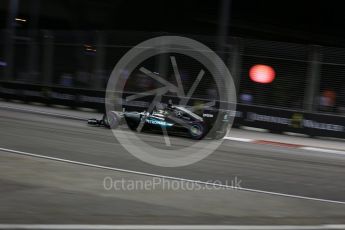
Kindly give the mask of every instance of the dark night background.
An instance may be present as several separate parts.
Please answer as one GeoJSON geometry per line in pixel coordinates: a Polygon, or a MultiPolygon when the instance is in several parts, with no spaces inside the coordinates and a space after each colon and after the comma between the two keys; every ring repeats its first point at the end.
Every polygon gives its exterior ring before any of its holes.
{"type": "MultiPolygon", "coordinates": [[[[39,16],[36,28],[58,30],[116,30],[155,31],[192,34],[217,35],[221,1],[198,1],[194,0],[160,1],[156,0],[146,1],[92,0],[47,0],[41,1],[29,0],[20,2],[19,11],[19,16],[27,18],[29,23],[22,25],[22,29],[29,27],[31,13],[37,11],[39,16]]],[[[311,0],[303,1],[294,0],[289,1],[232,0],[228,31],[229,35],[251,38],[295,42],[300,43],[336,46],[344,46],[344,35],[345,21],[343,1],[315,1],[311,0]]],[[[0,5],[0,18],[1,28],[6,28],[6,19],[9,0],[1,0],[0,5]]]]}
{"type": "Polygon", "coordinates": [[[0,52],[0,78],[9,81],[92,89],[104,89],[114,65],[131,47],[149,38],[164,35],[178,35],[193,38],[205,44],[218,53],[226,63],[236,83],[239,98],[249,96],[251,104],[318,111],[334,112],[345,115],[345,31],[344,1],[320,1],[306,0],[302,1],[242,0],[197,1],[193,0],[160,1],[156,0],[145,1],[105,0],[1,0],[0,5],[0,42],[3,48],[0,52]],[[249,70],[258,63],[270,66],[275,70],[276,78],[271,84],[258,84],[250,79],[249,70]],[[332,103],[324,108],[329,98],[332,103]]]}

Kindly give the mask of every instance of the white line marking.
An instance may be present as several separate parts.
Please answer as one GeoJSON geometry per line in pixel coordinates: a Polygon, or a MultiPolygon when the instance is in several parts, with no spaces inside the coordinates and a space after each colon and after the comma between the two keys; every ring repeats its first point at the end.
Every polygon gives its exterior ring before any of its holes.
{"type": "MultiPolygon", "coordinates": [[[[319,152],[330,153],[334,154],[345,155],[345,151],[332,149],[319,148],[317,147],[304,146],[302,147],[295,147],[298,149],[306,150],[310,151],[319,152]]],[[[253,142],[256,140],[252,139],[243,138],[231,137],[224,137],[223,139],[234,141],[245,142],[253,142]]],[[[283,142],[280,144],[292,144],[290,143],[283,143],[283,142]]],[[[262,141],[266,141],[264,140],[259,140],[262,141]]]]}
{"type": "Polygon", "coordinates": [[[345,155],[345,151],[330,149],[319,148],[313,147],[309,147],[305,146],[307,147],[300,147],[300,149],[312,151],[323,152],[331,153],[336,154],[345,155]]]}
{"type": "Polygon", "coordinates": [[[222,139],[232,140],[233,141],[248,142],[252,142],[255,140],[251,139],[244,138],[230,137],[225,137],[222,139]]]}
{"type": "Polygon", "coordinates": [[[68,224],[64,225],[60,224],[0,224],[0,229],[35,229],[39,230],[43,229],[52,230],[63,230],[67,229],[78,230],[118,230],[170,230],[177,229],[181,230],[185,229],[186,230],[233,230],[237,229],[242,230],[277,230],[275,229],[284,230],[318,230],[326,229],[330,230],[335,229],[344,229],[345,225],[96,225],[74,224],[68,224]]]}
{"type": "Polygon", "coordinates": [[[269,130],[261,128],[252,127],[248,126],[240,126],[242,129],[252,131],[264,133],[268,133],[269,131],[269,130]]]}
{"type": "Polygon", "coordinates": [[[180,181],[199,184],[204,185],[218,187],[228,189],[234,189],[242,191],[259,193],[263,194],[272,195],[291,198],[302,199],[306,200],[322,202],[338,204],[345,205],[345,201],[340,201],[325,199],[308,197],[304,196],[286,194],[282,193],[260,190],[233,186],[216,183],[208,182],[197,180],[188,179],[176,177],[162,175],[130,170],[117,168],[87,163],[59,158],[36,154],[20,151],[4,148],[0,148],[0,151],[3,151],[23,155],[45,159],[53,160],[61,162],[68,163],[85,166],[115,171],[135,174],[140,175],[160,178],[164,179],[180,181]]]}

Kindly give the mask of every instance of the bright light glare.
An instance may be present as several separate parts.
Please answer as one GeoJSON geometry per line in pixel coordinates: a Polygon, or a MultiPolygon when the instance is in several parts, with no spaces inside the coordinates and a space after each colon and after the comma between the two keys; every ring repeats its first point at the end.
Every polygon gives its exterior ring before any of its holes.
{"type": "Polygon", "coordinates": [[[249,72],[250,79],[255,82],[265,84],[271,83],[275,78],[275,73],[274,69],[270,66],[266,65],[259,64],[252,66],[249,72]]]}
{"type": "Polygon", "coordinates": [[[19,18],[15,18],[16,21],[25,22],[26,22],[26,19],[19,18]]]}

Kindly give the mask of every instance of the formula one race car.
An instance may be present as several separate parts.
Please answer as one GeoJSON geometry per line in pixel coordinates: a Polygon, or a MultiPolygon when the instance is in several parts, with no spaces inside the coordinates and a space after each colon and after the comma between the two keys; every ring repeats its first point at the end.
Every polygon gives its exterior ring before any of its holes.
{"type": "Polygon", "coordinates": [[[229,115],[227,111],[220,114],[221,120],[220,122],[215,122],[216,115],[210,112],[203,113],[202,117],[182,106],[173,106],[170,103],[165,109],[155,110],[150,113],[145,111],[141,112],[132,111],[130,112],[121,112],[111,111],[104,115],[102,119],[89,119],[88,124],[90,125],[107,127],[115,130],[120,125],[126,123],[131,130],[147,132],[162,133],[165,131],[170,135],[186,136],[198,140],[204,138],[205,136],[216,139],[220,139],[224,137],[227,131],[227,127],[229,122],[229,115]],[[209,133],[212,128],[213,132],[209,133]]]}

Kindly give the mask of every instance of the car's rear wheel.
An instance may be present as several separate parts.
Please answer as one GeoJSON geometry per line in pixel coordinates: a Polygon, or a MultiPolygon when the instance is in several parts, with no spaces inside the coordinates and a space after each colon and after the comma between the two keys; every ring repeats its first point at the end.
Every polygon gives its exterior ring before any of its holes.
{"type": "Polygon", "coordinates": [[[198,124],[193,124],[189,129],[190,137],[191,135],[192,139],[198,140],[203,138],[204,136],[204,127],[202,125],[198,124]]]}

